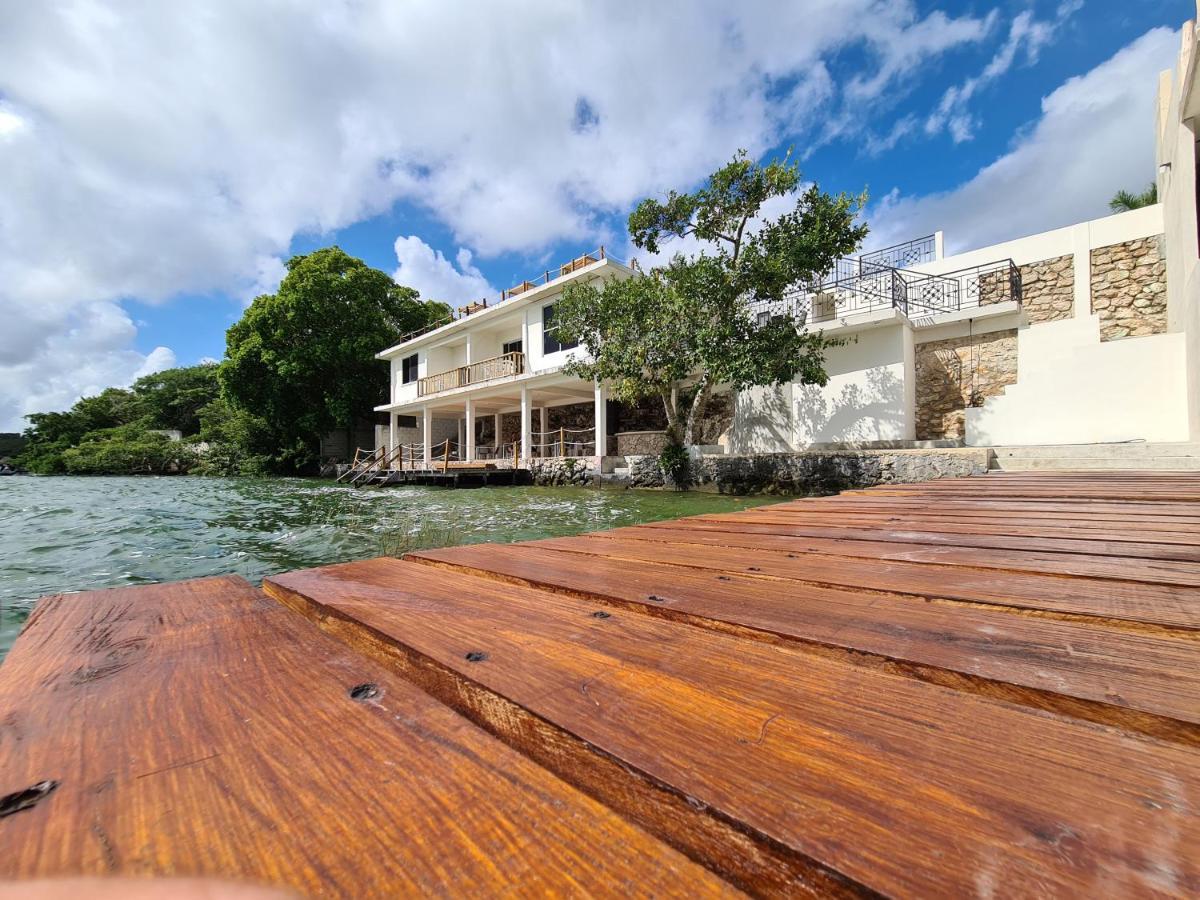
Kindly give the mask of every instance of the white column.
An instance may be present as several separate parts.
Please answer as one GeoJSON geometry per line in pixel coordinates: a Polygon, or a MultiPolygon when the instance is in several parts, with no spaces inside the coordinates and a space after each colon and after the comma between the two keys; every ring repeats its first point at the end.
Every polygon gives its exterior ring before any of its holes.
{"type": "Polygon", "coordinates": [[[501,430],[501,413],[498,412],[493,415],[494,421],[494,439],[495,455],[497,456],[501,453],[500,449],[502,441],[501,430]]]}
{"type": "Polygon", "coordinates": [[[529,392],[527,387],[522,386],[520,395],[521,403],[521,454],[525,464],[529,465],[532,460],[531,433],[531,427],[532,413],[529,392]]]}
{"type": "Polygon", "coordinates": [[[476,428],[475,403],[472,398],[465,398],[465,423],[466,439],[465,460],[470,461],[474,461],[476,457],[476,428]]]}
{"type": "Polygon", "coordinates": [[[423,459],[426,467],[430,466],[432,462],[432,409],[428,406],[422,407],[422,415],[423,459]]]}
{"type": "Polygon", "coordinates": [[[460,418],[457,421],[457,434],[458,450],[461,456],[465,446],[464,431],[464,419],[460,418]]]}
{"type": "Polygon", "coordinates": [[[940,260],[944,258],[944,232],[939,230],[934,233],[935,251],[935,260],[940,260]]]}
{"type": "Polygon", "coordinates": [[[392,411],[389,415],[389,427],[388,450],[389,456],[395,452],[397,444],[397,414],[392,411]]]}
{"type": "MultiPolygon", "coordinates": [[[[538,438],[538,443],[543,445],[547,443],[548,439],[548,411],[547,407],[543,406],[539,409],[539,430],[541,434],[538,438]]],[[[542,446],[538,449],[544,452],[546,447],[542,446]]]]}
{"type": "Polygon", "coordinates": [[[467,331],[465,338],[465,365],[470,365],[475,361],[473,357],[472,337],[470,331],[467,331]]]}
{"type": "Polygon", "coordinates": [[[1086,222],[1072,227],[1073,274],[1074,281],[1073,315],[1076,319],[1092,315],[1091,300],[1091,265],[1090,261],[1091,241],[1090,227],[1086,222]]]}
{"type": "Polygon", "coordinates": [[[595,386],[595,450],[597,473],[601,471],[603,458],[606,454],[607,442],[607,388],[598,381],[595,386]]]}

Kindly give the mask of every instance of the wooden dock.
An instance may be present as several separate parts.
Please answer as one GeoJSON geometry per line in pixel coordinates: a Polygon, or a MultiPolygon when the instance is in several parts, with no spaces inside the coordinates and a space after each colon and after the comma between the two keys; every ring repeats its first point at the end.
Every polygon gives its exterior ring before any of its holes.
{"type": "Polygon", "coordinates": [[[233,577],[47,598],[37,608],[0,673],[0,878],[96,875],[229,877],[291,888],[305,895],[363,897],[421,894],[631,896],[1200,896],[1200,475],[1125,473],[1003,475],[896,486],[523,544],[465,546],[276,575],[259,590],[233,577]]]}

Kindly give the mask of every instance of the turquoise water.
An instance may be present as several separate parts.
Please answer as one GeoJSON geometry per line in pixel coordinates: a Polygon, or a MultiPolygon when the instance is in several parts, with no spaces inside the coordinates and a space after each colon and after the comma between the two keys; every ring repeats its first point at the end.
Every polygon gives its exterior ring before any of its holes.
{"type": "Polygon", "coordinates": [[[233,573],[255,580],[279,571],[400,552],[414,547],[487,541],[515,541],[570,534],[711,511],[729,511],[770,501],[692,493],[524,487],[465,490],[414,487],[353,489],[322,481],[297,479],[96,478],[0,477],[0,659],[7,651],[36,599],[47,594],[233,573]]]}

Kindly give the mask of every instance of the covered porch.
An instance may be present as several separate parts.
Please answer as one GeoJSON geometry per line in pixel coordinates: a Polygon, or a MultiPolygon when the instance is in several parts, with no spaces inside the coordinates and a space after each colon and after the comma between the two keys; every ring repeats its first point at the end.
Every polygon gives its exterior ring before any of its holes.
{"type": "Polygon", "coordinates": [[[579,379],[556,373],[516,378],[497,385],[460,388],[387,410],[389,417],[386,457],[380,454],[381,470],[490,468],[528,468],[533,461],[568,457],[590,459],[599,471],[608,446],[607,391],[602,385],[590,385],[579,379]],[[412,426],[401,425],[407,416],[412,426]]]}

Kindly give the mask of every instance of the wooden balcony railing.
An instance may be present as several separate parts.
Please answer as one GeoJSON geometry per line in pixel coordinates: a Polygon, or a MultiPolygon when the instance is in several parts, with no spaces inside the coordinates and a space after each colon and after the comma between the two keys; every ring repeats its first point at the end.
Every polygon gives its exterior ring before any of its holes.
{"type": "Polygon", "coordinates": [[[520,352],[513,352],[422,378],[418,382],[418,396],[424,396],[495,379],[522,374],[524,370],[524,354],[520,352]]]}

